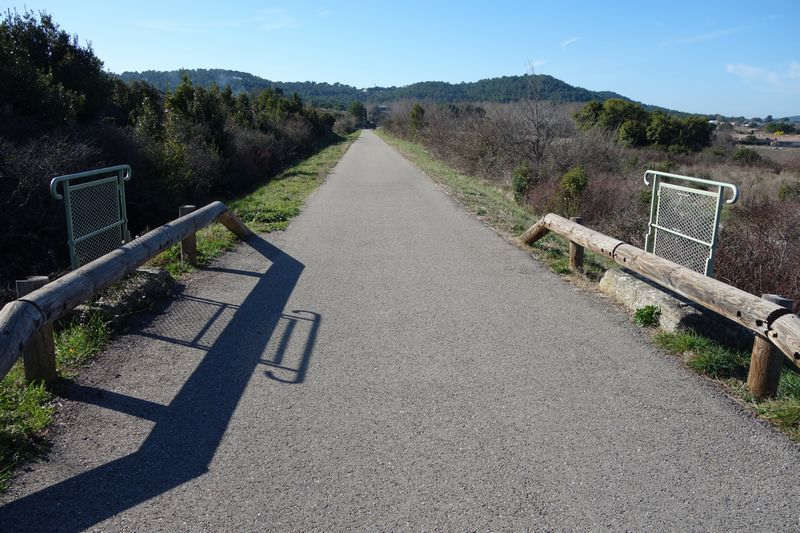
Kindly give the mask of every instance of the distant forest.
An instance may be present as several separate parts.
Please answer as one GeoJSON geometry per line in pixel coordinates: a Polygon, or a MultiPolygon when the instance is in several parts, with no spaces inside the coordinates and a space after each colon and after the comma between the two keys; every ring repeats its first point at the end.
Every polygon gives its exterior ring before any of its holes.
{"type": "Polygon", "coordinates": [[[535,96],[539,98],[564,102],[585,102],[615,98],[628,99],[616,93],[608,91],[592,91],[570,85],[549,75],[530,75],[508,76],[480,80],[475,82],[450,83],[434,81],[421,82],[401,87],[375,87],[362,89],[339,83],[295,82],[281,82],[268,80],[248,73],[221,69],[194,69],[190,70],[124,72],[119,76],[125,81],[144,81],[163,91],[177,87],[184,73],[197,86],[208,87],[215,83],[219,88],[230,86],[234,93],[259,91],[268,88],[280,89],[283,93],[289,95],[296,93],[304,100],[317,106],[344,109],[355,101],[366,103],[381,103],[405,99],[431,100],[438,102],[513,102],[535,96]]]}

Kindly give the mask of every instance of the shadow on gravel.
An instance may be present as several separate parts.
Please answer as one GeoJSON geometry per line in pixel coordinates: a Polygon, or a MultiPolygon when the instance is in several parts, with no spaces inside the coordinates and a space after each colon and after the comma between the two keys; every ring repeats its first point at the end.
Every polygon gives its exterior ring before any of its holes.
{"type": "Polygon", "coordinates": [[[301,384],[307,370],[320,320],[319,314],[307,311],[293,311],[291,316],[282,312],[305,266],[258,236],[247,242],[272,263],[240,306],[230,311],[233,316],[209,347],[205,356],[169,405],[165,406],[90,387],[74,386],[65,394],[69,397],[156,421],[152,431],[136,452],[19,499],[0,508],[0,531],[79,531],[90,527],[114,515],[161,494],[205,473],[216,451],[241,396],[256,367],[261,364],[273,366],[265,375],[280,382],[301,384]],[[310,320],[310,333],[298,368],[283,367],[283,356],[295,325],[300,320],[310,320]],[[271,361],[261,359],[267,344],[283,321],[284,329],[278,348],[271,361]]]}

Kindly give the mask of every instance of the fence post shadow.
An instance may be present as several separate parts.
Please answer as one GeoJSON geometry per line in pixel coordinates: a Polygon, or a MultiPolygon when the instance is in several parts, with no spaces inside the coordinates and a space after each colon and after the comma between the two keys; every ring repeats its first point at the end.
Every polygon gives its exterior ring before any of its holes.
{"type": "MultiPolygon", "coordinates": [[[[266,273],[262,275],[198,365],[168,406],[158,410],[155,425],[137,451],[9,503],[0,508],[0,531],[76,531],[83,530],[205,473],[218,447],[239,400],[256,368],[262,361],[263,352],[283,315],[283,310],[304,268],[303,264],[258,236],[251,236],[247,243],[272,263],[266,273]]],[[[320,316],[313,313],[312,333],[306,345],[295,383],[303,380],[312,351],[320,316]]]]}

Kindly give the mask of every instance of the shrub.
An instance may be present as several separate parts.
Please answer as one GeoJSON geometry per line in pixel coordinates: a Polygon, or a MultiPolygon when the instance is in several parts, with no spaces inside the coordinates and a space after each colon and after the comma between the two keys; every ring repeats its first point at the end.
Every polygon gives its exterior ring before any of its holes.
{"type": "Polygon", "coordinates": [[[588,177],[583,166],[577,165],[572,168],[563,175],[560,181],[561,202],[561,210],[568,216],[576,216],[580,211],[582,195],[589,182],[588,177]]]}
{"type": "Polygon", "coordinates": [[[625,145],[633,147],[637,147],[645,145],[647,141],[646,129],[643,123],[638,121],[626,120],[620,127],[618,131],[618,140],[625,145]]]}
{"type": "Polygon", "coordinates": [[[749,166],[757,164],[761,162],[762,158],[758,152],[752,149],[743,147],[736,150],[733,155],[733,160],[742,165],[747,165],[749,166]]]}
{"type": "Polygon", "coordinates": [[[794,200],[800,199],[800,179],[796,179],[795,181],[781,184],[778,192],[778,196],[781,201],[791,200],[796,199],[794,200]]]}
{"type": "Polygon", "coordinates": [[[512,187],[515,199],[519,202],[524,200],[532,183],[532,170],[530,165],[528,162],[524,162],[515,168],[512,175],[512,187]]]}
{"type": "Polygon", "coordinates": [[[641,308],[636,309],[634,316],[635,323],[641,327],[655,327],[659,325],[661,311],[659,306],[652,305],[648,305],[641,308]]]}
{"type": "Polygon", "coordinates": [[[348,110],[351,115],[354,119],[358,128],[366,124],[367,118],[367,112],[366,108],[363,103],[356,101],[351,104],[348,110]]]}
{"type": "Polygon", "coordinates": [[[425,110],[420,104],[416,103],[412,108],[410,114],[410,122],[412,127],[415,131],[419,131],[424,125],[425,110]]]}

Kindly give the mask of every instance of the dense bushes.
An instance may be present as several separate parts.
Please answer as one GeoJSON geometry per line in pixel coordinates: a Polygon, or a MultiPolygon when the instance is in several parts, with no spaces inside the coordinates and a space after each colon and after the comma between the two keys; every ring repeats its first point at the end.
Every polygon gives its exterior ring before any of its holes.
{"type": "Polygon", "coordinates": [[[647,112],[640,104],[613,98],[601,102],[597,101],[588,103],[575,114],[575,120],[583,130],[597,127],[616,133],[617,140],[629,146],[635,147],[653,145],[675,152],[688,151],[698,151],[710,145],[713,128],[705,117],[693,116],[682,119],[659,111],[647,112]]]}
{"type": "Polygon", "coordinates": [[[335,117],[305,106],[297,96],[287,97],[274,89],[255,94],[232,94],[231,89],[201,88],[184,79],[173,92],[163,93],[142,82],[125,83],[102,71],[102,63],[89,47],[83,47],[45,15],[9,12],[0,21],[0,226],[0,250],[5,261],[0,266],[0,280],[6,289],[17,276],[52,273],[68,265],[63,205],[49,197],[48,182],[55,175],[127,162],[134,168],[134,179],[128,184],[127,195],[131,233],[137,234],[175,217],[177,206],[183,203],[201,204],[214,197],[228,196],[258,184],[295,159],[311,152],[330,136],[335,117]]]}
{"type": "Polygon", "coordinates": [[[800,131],[795,125],[789,122],[770,122],[764,126],[764,130],[770,133],[775,133],[792,134],[800,131]]]}

